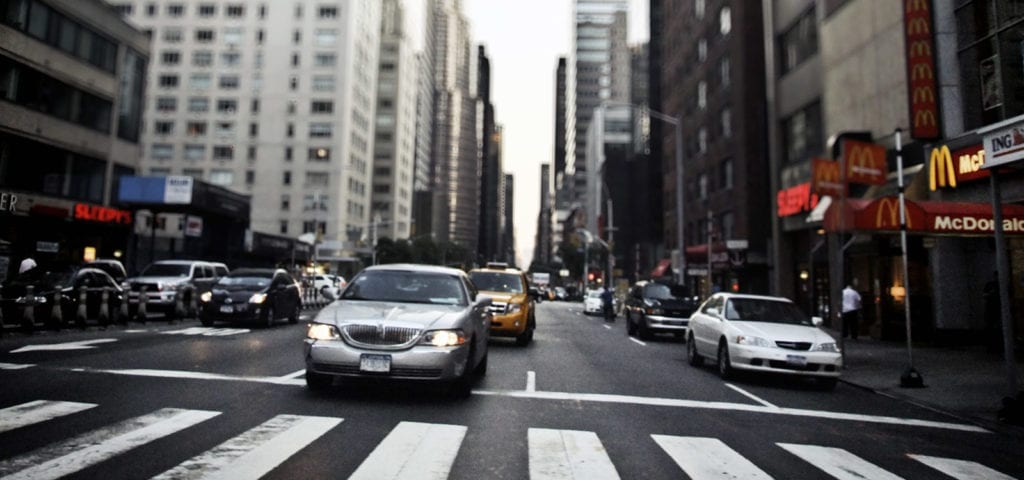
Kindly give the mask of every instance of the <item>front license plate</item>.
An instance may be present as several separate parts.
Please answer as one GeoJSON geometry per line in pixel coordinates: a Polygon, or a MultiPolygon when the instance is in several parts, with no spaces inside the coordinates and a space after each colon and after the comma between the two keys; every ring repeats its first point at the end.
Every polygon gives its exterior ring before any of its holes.
{"type": "Polygon", "coordinates": [[[807,359],[805,356],[793,355],[787,355],[787,363],[792,365],[803,366],[807,366],[807,359]]]}
{"type": "Polygon", "coordinates": [[[233,311],[233,307],[231,306],[221,306],[220,308],[220,312],[223,313],[232,313],[233,311]]]}
{"type": "Polygon", "coordinates": [[[391,360],[391,355],[383,355],[363,354],[360,358],[360,371],[378,373],[386,373],[390,372],[391,360]]]}

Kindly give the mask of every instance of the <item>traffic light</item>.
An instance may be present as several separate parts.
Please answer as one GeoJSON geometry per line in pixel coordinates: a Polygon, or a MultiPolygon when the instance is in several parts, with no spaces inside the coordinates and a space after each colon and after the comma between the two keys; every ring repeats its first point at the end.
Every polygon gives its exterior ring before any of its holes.
{"type": "Polygon", "coordinates": [[[595,279],[595,273],[593,272],[589,272],[588,275],[588,281],[594,281],[595,279]]]}

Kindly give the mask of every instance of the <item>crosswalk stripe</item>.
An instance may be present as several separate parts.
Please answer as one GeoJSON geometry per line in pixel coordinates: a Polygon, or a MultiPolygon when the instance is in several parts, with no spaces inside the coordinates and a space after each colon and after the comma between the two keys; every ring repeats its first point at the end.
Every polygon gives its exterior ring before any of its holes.
{"type": "Polygon", "coordinates": [[[531,480],[550,479],[554,480],[569,479],[620,479],[618,473],[599,439],[595,433],[583,431],[530,428],[528,432],[529,470],[531,480]]]}
{"type": "Polygon", "coordinates": [[[55,479],[78,471],[101,462],[136,447],[179,431],[218,415],[220,412],[166,408],[155,412],[124,421],[5,461],[0,462],[0,476],[6,480],[23,479],[39,480],[44,479],[55,479]]]}
{"type": "Polygon", "coordinates": [[[902,480],[900,477],[872,464],[857,456],[843,449],[810,445],[779,443],[776,444],[839,480],[862,480],[866,478],[877,480],[902,480]]]}
{"type": "Polygon", "coordinates": [[[662,435],[651,435],[655,441],[680,467],[689,477],[695,480],[729,479],[740,478],[754,480],[772,480],[771,476],[761,470],[740,454],[718,439],[701,437],[682,437],[662,435]]]}
{"type": "Polygon", "coordinates": [[[4,432],[25,426],[46,421],[55,418],[83,411],[98,406],[94,404],[86,403],[40,400],[26,403],[6,408],[0,410],[0,432],[4,432]]]}
{"type": "Polygon", "coordinates": [[[279,415],[236,437],[157,476],[153,480],[186,479],[233,479],[246,478],[253,479],[261,477],[302,449],[342,422],[341,418],[288,415],[279,415]]]}
{"type": "Polygon", "coordinates": [[[349,480],[446,479],[467,431],[465,426],[408,422],[400,422],[362,463],[349,480]]]}
{"type": "Polygon", "coordinates": [[[177,335],[191,335],[214,336],[226,336],[251,332],[249,329],[225,328],[199,327],[190,327],[185,329],[163,331],[162,334],[177,335]]]}
{"type": "Polygon", "coordinates": [[[922,455],[908,454],[909,457],[958,480],[1014,480],[1014,478],[975,462],[922,455]]]}

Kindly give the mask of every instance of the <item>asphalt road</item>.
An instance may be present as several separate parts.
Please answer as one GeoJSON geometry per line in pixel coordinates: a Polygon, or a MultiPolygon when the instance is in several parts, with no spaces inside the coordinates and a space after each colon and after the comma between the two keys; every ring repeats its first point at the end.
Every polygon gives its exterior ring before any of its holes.
{"type": "Polygon", "coordinates": [[[548,302],[539,305],[535,342],[524,349],[500,338],[491,341],[488,372],[468,399],[454,400],[440,390],[405,385],[343,384],[320,396],[304,388],[301,346],[305,326],[282,323],[270,329],[240,325],[203,328],[195,320],[170,324],[163,322],[3,337],[0,343],[0,475],[5,478],[253,478],[442,478],[475,479],[571,478],[802,478],[1024,478],[1024,440],[988,431],[962,421],[840,383],[832,392],[809,382],[751,376],[724,383],[711,367],[693,368],[686,363],[683,342],[668,335],[644,343],[626,336],[624,322],[583,316],[579,304],[548,302]]]}

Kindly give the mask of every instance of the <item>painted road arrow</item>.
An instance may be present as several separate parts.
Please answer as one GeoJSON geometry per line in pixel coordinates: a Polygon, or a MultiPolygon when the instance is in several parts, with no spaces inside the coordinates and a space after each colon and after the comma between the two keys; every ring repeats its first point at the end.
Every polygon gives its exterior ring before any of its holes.
{"type": "Polygon", "coordinates": [[[116,339],[98,339],[92,340],[54,344],[32,345],[26,346],[12,351],[9,353],[20,353],[32,351],[61,351],[72,350],[93,349],[95,344],[107,343],[116,341],[116,339]]]}

